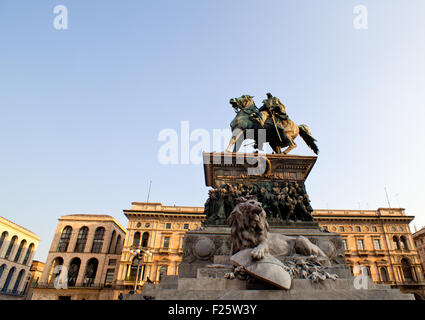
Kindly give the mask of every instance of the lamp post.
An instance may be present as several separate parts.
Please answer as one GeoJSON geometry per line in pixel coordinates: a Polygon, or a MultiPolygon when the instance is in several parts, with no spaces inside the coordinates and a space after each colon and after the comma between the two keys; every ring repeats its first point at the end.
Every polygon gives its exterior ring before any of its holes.
{"type": "Polygon", "coordinates": [[[148,249],[144,248],[139,248],[137,249],[130,249],[130,253],[133,254],[134,258],[138,259],[138,263],[136,276],[134,288],[134,292],[136,292],[138,283],[139,271],[142,260],[145,256],[152,256],[152,254],[148,249]]]}

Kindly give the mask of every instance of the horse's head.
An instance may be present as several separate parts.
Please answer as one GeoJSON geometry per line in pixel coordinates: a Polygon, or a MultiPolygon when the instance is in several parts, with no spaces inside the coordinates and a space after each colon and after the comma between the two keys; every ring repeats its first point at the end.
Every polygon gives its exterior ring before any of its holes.
{"type": "Polygon", "coordinates": [[[253,105],[255,105],[253,100],[253,96],[247,95],[242,95],[241,97],[237,98],[231,98],[229,102],[231,105],[235,110],[237,112],[253,105]]]}

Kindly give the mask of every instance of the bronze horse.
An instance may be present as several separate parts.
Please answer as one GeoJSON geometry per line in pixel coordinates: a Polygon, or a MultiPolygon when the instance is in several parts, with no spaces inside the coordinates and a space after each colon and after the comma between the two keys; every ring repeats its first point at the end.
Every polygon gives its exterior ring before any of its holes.
{"type": "Polygon", "coordinates": [[[280,123],[284,128],[283,132],[279,132],[277,127],[275,118],[269,114],[267,110],[259,111],[264,108],[258,109],[255,104],[252,96],[246,95],[240,96],[242,97],[230,99],[230,103],[237,114],[230,124],[232,131],[232,137],[225,152],[231,152],[232,146],[234,146],[233,152],[237,152],[245,139],[250,138],[255,140],[254,148],[262,150],[264,142],[268,142],[273,151],[278,154],[287,154],[297,146],[294,140],[299,134],[309,147],[313,150],[315,154],[318,154],[319,150],[308,126],[304,124],[299,126],[293,121],[288,118],[280,123]],[[266,141],[263,141],[258,129],[266,129],[266,141]],[[253,129],[253,137],[246,137],[246,133],[253,129]],[[285,147],[287,148],[282,152],[285,147]]]}

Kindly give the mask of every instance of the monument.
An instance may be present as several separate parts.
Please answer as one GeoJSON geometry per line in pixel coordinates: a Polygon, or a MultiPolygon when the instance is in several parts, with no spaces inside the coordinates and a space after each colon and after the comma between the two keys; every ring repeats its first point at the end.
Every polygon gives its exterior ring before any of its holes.
{"type": "Polygon", "coordinates": [[[311,206],[305,183],[318,157],[287,154],[296,147],[294,140],[299,134],[317,156],[319,150],[308,126],[295,124],[287,115],[286,108],[279,99],[268,93],[260,110],[256,107],[252,96],[246,95],[229,100],[237,114],[231,123],[233,133],[227,151],[219,153],[203,153],[206,186],[211,187],[205,206],[206,220],[203,227],[186,233],[183,244],[183,257],[178,276],[168,276],[158,285],[149,284],[145,285],[141,296],[147,299],[225,299],[229,300],[314,299],[413,299],[412,295],[402,293],[385,285],[376,285],[370,279],[360,290],[345,261],[343,242],[339,235],[321,229],[313,219],[311,206]],[[254,149],[262,150],[266,141],[272,147],[274,154],[248,153],[237,152],[245,138],[255,139],[254,149]]]}

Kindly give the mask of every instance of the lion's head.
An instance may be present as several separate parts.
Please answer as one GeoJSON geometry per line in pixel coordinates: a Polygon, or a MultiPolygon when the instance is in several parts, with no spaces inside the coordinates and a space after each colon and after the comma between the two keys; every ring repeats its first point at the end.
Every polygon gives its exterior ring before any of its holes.
{"type": "Polygon", "coordinates": [[[255,197],[246,198],[242,197],[235,200],[236,204],[227,221],[231,228],[232,243],[231,252],[232,255],[246,248],[254,248],[261,242],[267,239],[269,230],[269,226],[266,217],[266,213],[261,204],[255,197]]]}

